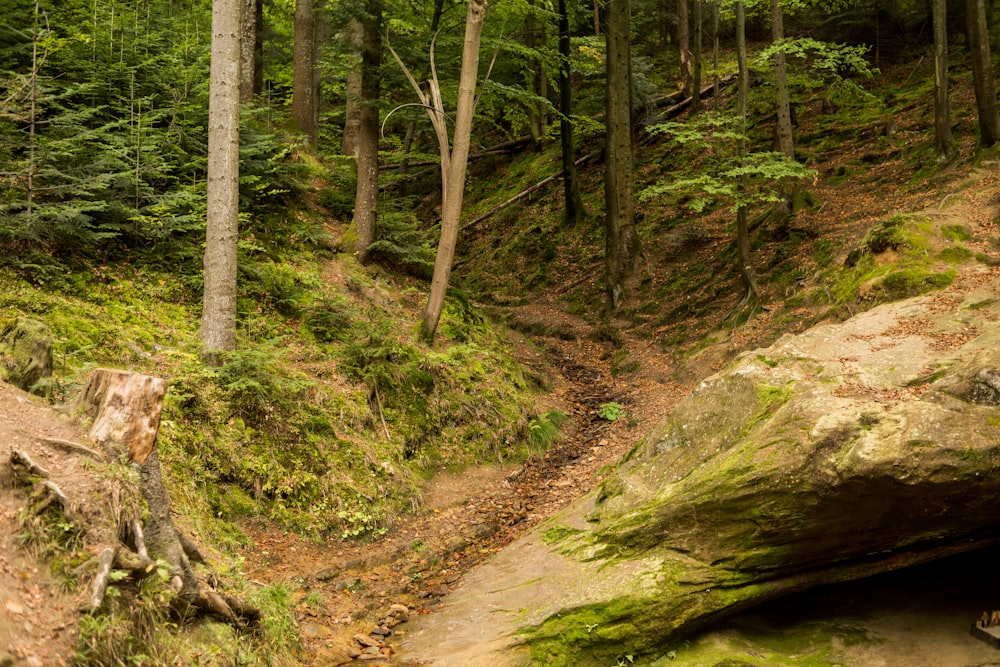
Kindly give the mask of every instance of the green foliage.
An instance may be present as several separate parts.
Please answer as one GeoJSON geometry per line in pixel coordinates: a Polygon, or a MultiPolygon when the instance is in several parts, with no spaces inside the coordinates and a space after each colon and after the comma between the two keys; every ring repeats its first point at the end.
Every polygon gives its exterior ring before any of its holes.
{"type": "Polygon", "coordinates": [[[389,268],[420,278],[429,279],[433,271],[435,252],[430,234],[419,226],[419,221],[413,213],[393,212],[386,212],[379,215],[375,242],[369,248],[373,260],[389,268]]]}
{"type": "Polygon", "coordinates": [[[693,213],[700,213],[721,202],[728,202],[732,211],[744,206],[782,201],[781,193],[789,181],[815,177],[814,171],[778,152],[752,152],[742,158],[737,154],[736,145],[741,136],[738,127],[738,118],[724,114],[706,113],[685,123],[670,122],[649,127],[652,134],[666,134],[680,145],[702,156],[699,169],[689,176],[650,186],[640,193],[640,202],[669,195],[681,196],[683,202],[693,213]]]}
{"type": "Polygon", "coordinates": [[[602,419],[613,422],[619,419],[622,415],[624,411],[622,406],[616,402],[609,402],[601,405],[598,410],[598,416],[602,419]]]}
{"type": "Polygon", "coordinates": [[[550,410],[528,421],[528,430],[532,449],[539,452],[545,451],[561,437],[560,427],[568,418],[568,414],[560,410],[550,410]]]}

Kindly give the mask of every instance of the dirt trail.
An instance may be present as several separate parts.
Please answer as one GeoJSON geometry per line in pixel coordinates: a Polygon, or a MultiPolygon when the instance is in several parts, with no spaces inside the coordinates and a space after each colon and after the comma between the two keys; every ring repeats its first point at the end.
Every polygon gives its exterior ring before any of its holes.
{"type": "MultiPolygon", "coordinates": [[[[535,337],[535,345],[517,345],[522,362],[547,375],[552,383],[552,408],[564,410],[570,417],[561,429],[564,436],[542,455],[518,466],[485,466],[455,474],[438,475],[423,495],[421,511],[399,518],[386,536],[371,544],[340,542],[317,546],[259,521],[244,525],[255,547],[245,552],[247,574],[257,582],[293,584],[301,601],[296,612],[305,645],[303,663],[312,665],[341,664],[365,647],[354,639],[358,633],[381,643],[378,627],[394,603],[406,605],[410,614],[431,613],[465,573],[598,483],[606,472],[687,389],[670,381],[668,360],[639,341],[628,341],[629,349],[645,350],[638,368],[627,376],[612,377],[609,364],[617,345],[599,341],[589,325],[567,314],[556,304],[539,303],[512,310],[510,314],[516,328],[558,332],[553,335],[535,337]],[[598,416],[600,405],[617,401],[624,409],[622,417],[612,423],[598,416]]],[[[397,664],[395,656],[371,660],[367,664],[397,664]]],[[[405,633],[405,625],[390,629],[397,639],[405,633]]]]}

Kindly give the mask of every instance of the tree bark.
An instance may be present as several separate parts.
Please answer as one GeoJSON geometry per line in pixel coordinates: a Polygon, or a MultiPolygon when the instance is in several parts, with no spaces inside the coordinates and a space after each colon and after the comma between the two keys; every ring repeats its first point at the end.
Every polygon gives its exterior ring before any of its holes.
{"type": "Polygon", "coordinates": [[[240,61],[240,77],[239,92],[240,102],[245,104],[251,102],[255,94],[256,50],[257,40],[257,5],[262,0],[243,0],[241,23],[240,48],[241,52],[240,61]]]}
{"type": "Polygon", "coordinates": [[[967,0],[966,9],[970,56],[972,63],[973,75],[981,138],[980,143],[982,147],[989,148],[1000,139],[1000,118],[997,107],[996,92],[989,43],[989,34],[987,29],[985,0],[967,0]]]}
{"type": "Polygon", "coordinates": [[[689,0],[677,0],[678,42],[681,84],[680,88],[686,98],[690,94],[693,76],[692,67],[692,58],[690,40],[690,17],[688,4],[689,0]]]}
{"type": "Polygon", "coordinates": [[[558,84],[559,90],[560,132],[560,141],[563,171],[564,201],[564,222],[568,225],[575,225],[586,213],[582,200],[575,160],[572,115],[571,58],[571,39],[568,13],[565,0],[558,0],[559,28],[558,48],[560,61],[558,84]]]}
{"type": "Polygon", "coordinates": [[[305,135],[310,146],[316,148],[318,128],[317,121],[317,103],[314,93],[315,38],[314,31],[314,0],[296,0],[294,16],[293,75],[292,116],[299,130],[305,135]]]}
{"type": "MultiPolygon", "coordinates": [[[[488,6],[486,0],[470,0],[467,15],[453,144],[450,157],[442,160],[442,172],[443,192],[441,232],[428,301],[421,318],[423,338],[429,342],[433,341],[442,310],[452,267],[460,223],[466,169],[470,147],[482,30],[488,6]]],[[[442,158],[447,152],[447,134],[445,129],[444,136],[438,131],[439,143],[443,137],[442,158]]],[[[440,89],[433,93],[440,102],[440,89]]],[[[443,129],[444,123],[442,118],[439,123],[443,129]]]]}
{"type": "Polygon", "coordinates": [[[606,230],[605,277],[608,309],[615,310],[626,296],[625,281],[632,273],[640,244],[635,230],[632,170],[632,137],[631,124],[632,94],[630,43],[630,29],[631,21],[630,0],[609,0],[605,13],[606,63],[606,157],[605,174],[606,230]]]}
{"type": "MultiPolygon", "coordinates": [[[[793,131],[791,118],[785,55],[784,51],[779,49],[774,56],[776,96],[776,118],[775,149],[790,158],[794,159],[793,131]]],[[[779,46],[784,39],[783,12],[780,0],[771,0],[772,42],[779,46]]]]}
{"type": "Polygon", "coordinates": [[[206,241],[204,259],[204,284],[201,326],[202,357],[207,363],[217,364],[221,362],[219,353],[234,350],[236,346],[236,303],[239,177],[239,115],[240,13],[242,0],[213,0],[208,143],[206,241]]]}
{"type": "Polygon", "coordinates": [[[938,160],[943,162],[951,158],[956,150],[955,142],[951,130],[950,106],[948,84],[948,53],[946,0],[933,0],[932,7],[935,58],[934,88],[935,94],[935,144],[938,160]]]}
{"type": "MultiPolygon", "coordinates": [[[[737,102],[738,131],[737,148],[738,156],[742,164],[746,154],[746,113],[749,79],[745,30],[745,9],[743,0],[736,0],[736,29],[738,68],[740,81],[737,102]]],[[[741,305],[757,303],[758,291],[755,273],[752,264],[748,225],[748,205],[742,201],[745,191],[744,177],[740,176],[737,187],[738,196],[740,200],[737,211],[737,232],[739,252],[740,270],[746,289],[741,305]]]]}
{"type": "Polygon", "coordinates": [[[720,99],[719,95],[720,91],[719,62],[719,0],[713,0],[712,7],[713,11],[713,15],[712,19],[713,23],[713,110],[717,112],[720,108],[720,99]]]}
{"type": "Polygon", "coordinates": [[[356,147],[357,153],[357,173],[354,221],[357,238],[355,250],[358,261],[364,264],[368,261],[368,249],[376,239],[378,179],[379,103],[381,88],[380,72],[381,60],[381,6],[378,0],[366,0],[363,20],[362,78],[360,107],[360,121],[356,147]]]}
{"type": "Polygon", "coordinates": [[[360,18],[352,15],[349,20],[347,37],[348,49],[346,56],[348,64],[348,72],[346,82],[345,123],[342,139],[341,151],[343,155],[351,156],[355,155],[357,138],[361,121],[362,73],[362,66],[364,43],[364,27],[360,18]]]}
{"type": "Polygon", "coordinates": [[[694,46],[692,54],[692,89],[693,93],[692,108],[692,113],[697,114],[701,108],[702,66],[703,34],[703,0],[694,0],[694,13],[693,17],[694,27],[694,46]]]}

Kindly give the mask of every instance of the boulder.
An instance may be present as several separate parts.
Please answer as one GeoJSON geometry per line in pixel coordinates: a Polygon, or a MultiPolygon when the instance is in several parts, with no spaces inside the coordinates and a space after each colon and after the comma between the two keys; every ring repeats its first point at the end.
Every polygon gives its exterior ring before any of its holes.
{"type": "Polygon", "coordinates": [[[487,664],[609,665],[624,655],[652,654],[713,621],[771,599],[817,585],[863,577],[995,543],[1000,539],[1000,512],[995,511],[1000,485],[1000,372],[1000,334],[994,286],[965,294],[956,290],[879,307],[843,323],[825,325],[740,356],[723,371],[703,381],[657,428],[641,441],[601,486],[513,545],[471,576],[448,598],[446,610],[416,621],[403,655],[436,660],[434,665],[487,664]]]}
{"type": "Polygon", "coordinates": [[[3,324],[0,335],[0,379],[30,392],[40,381],[52,375],[53,363],[51,330],[43,323],[29,318],[19,317],[3,324]]]}

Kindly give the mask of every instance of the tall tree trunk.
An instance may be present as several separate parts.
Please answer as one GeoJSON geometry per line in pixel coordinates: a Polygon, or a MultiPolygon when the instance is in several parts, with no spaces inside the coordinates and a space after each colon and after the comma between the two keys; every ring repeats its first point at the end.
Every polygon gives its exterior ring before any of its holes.
{"type": "Polygon", "coordinates": [[[720,0],[713,0],[712,4],[713,12],[713,110],[717,112],[720,108],[720,101],[719,97],[720,91],[719,62],[719,4],[720,0]]]}
{"type": "Polygon", "coordinates": [[[314,67],[315,49],[314,0],[296,0],[294,17],[293,73],[292,116],[298,128],[306,137],[311,147],[315,147],[317,140],[317,101],[314,94],[314,67]]]}
{"type": "MultiPolygon", "coordinates": [[[[543,149],[543,139],[544,129],[541,105],[538,101],[531,100],[528,106],[529,125],[535,151],[540,153],[543,149]]],[[[528,91],[534,95],[539,95],[543,85],[542,79],[544,75],[541,70],[540,63],[536,57],[529,55],[525,64],[525,81],[528,91]]],[[[537,24],[534,14],[534,5],[525,20],[524,33],[525,48],[532,54],[537,49],[537,24]]]]}
{"type": "MultiPolygon", "coordinates": [[[[736,0],[736,28],[739,87],[737,102],[738,130],[737,149],[739,160],[743,161],[746,155],[745,135],[746,131],[746,111],[749,81],[747,61],[747,50],[745,32],[745,8],[742,0],[736,0]]],[[[748,225],[748,206],[742,202],[745,191],[744,177],[740,176],[737,187],[740,200],[737,212],[737,232],[739,252],[740,269],[746,288],[743,304],[757,303],[758,291],[755,273],[752,264],[748,225]]]]}
{"type": "Polygon", "coordinates": [[[241,103],[248,103],[252,101],[255,93],[255,85],[257,30],[257,6],[260,0],[243,0],[240,42],[241,49],[240,64],[240,80],[239,87],[241,103]]]}
{"type": "MultiPolygon", "coordinates": [[[[466,170],[470,147],[482,30],[488,6],[486,0],[470,0],[467,15],[453,144],[450,159],[442,161],[443,194],[441,232],[428,301],[421,318],[423,338],[429,342],[433,341],[442,311],[453,262],[460,222],[466,170]]],[[[442,119],[438,123],[444,130],[444,136],[438,131],[439,141],[443,140],[447,148],[447,133],[442,119]]],[[[435,95],[440,101],[440,90],[435,95]]]]}
{"type": "Polygon", "coordinates": [[[630,43],[630,29],[631,21],[630,0],[609,0],[605,12],[606,62],[606,167],[605,171],[606,233],[605,276],[608,309],[616,309],[626,296],[625,281],[632,274],[639,245],[635,229],[632,170],[632,138],[631,125],[632,93],[630,43]]]}
{"type": "Polygon", "coordinates": [[[697,114],[701,108],[702,69],[703,31],[703,0],[694,0],[694,13],[693,17],[694,25],[694,46],[692,56],[692,80],[693,96],[691,110],[693,114],[697,114]]]}
{"type": "Polygon", "coordinates": [[[1000,140],[1000,118],[997,107],[996,92],[989,45],[989,34],[987,29],[985,0],[967,0],[966,9],[968,35],[981,137],[981,146],[990,147],[1000,140]]]}
{"type": "Polygon", "coordinates": [[[382,9],[379,0],[366,0],[363,21],[362,76],[359,131],[357,137],[357,182],[354,221],[357,238],[355,250],[359,261],[366,264],[368,258],[368,248],[375,240],[376,235],[378,180],[379,103],[381,88],[380,70],[381,62],[381,22],[382,9]]]}
{"type": "Polygon", "coordinates": [[[686,97],[690,94],[693,76],[692,67],[692,58],[690,40],[690,24],[688,0],[677,0],[678,43],[681,83],[681,90],[686,97]]]}
{"type": "Polygon", "coordinates": [[[563,174],[565,214],[563,219],[567,225],[574,225],[587,214],[583,205],[575,159],[572,116],[571,49],[569,19],[565,0],[558,0],[559,26],[559,40],[558,45],[560,64],[558,84],[559,88],[560,134],[563,174]]]}
{"type": "Polygon", "coordinates": [[[264,25],[263,0],[257,0],[255,3],[255,25],[254,60],[253,87],[253,94],[257,96],[262,94],[264,90],[264,53],[263,49],[264,39],[264,25]]]}
{"type": "Polygon", "coordinates": [[[346,84],[345,121],[342,139],[341,151],[343,155],[351,156],[355,155],[357,138],[361,121],[362,73],[362,66],[364,43],[364,27],[360,18],[352,15],[349,20],[347,37],[348,49],[346,56],[348,67],[346,84]]]}
{"type": "Polygon", "coordinates": [[[239,175],[239,116],[240,12],[243,0],[213,0],[207,171],[207,207],[203,305],[201,324],[202,357],[209,363],[220,364],[220,352],[235,350],[236,344],[236,303],[239,175]]]}
{"type": "MultiPolygon", "coordinates": [[[[775,149],[794,160],[793,130],[791,118],[785,55],[784,51],[779,49],[774,56],[776,96],[776,118],[775,149]]],[[[772,40],[774,44],[780,44],[784,40],[783,13],[780,0],[771,0],[772,40]]]]}
{"type": "Polygon", "coordinates": [[[939,162],[949,160],[955,153],[956,147],[951,128],[948,75],[948,53],[946,0],[933,0],[932,5],[935,60],[934,88],[935,94],[935,145],[939,162]]]}

